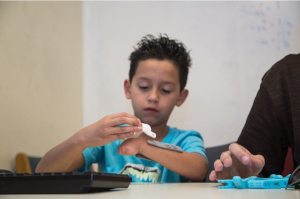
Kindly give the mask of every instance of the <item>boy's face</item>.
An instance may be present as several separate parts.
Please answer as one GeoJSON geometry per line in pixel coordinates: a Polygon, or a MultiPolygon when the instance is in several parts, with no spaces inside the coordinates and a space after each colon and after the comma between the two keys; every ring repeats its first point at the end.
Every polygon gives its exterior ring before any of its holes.
{"type": "Polygon", "coordinates": [[[128,79],[124,81],[124,85],[125,93],[127,98],[132,100],[132,104],[134,111],[135,116],[141,119],[142,122],[148,124],[152,126],[157,126],[162,124],[166,124],[174,106],[180,106],[185,100],[188,94],[188,90],[184,89],[180,93],[179,73],[178,69],[169,61],[164,60],[164,61],[153,59],[148,59],[140,62],[134,75],[131,84],[128,79]]]}

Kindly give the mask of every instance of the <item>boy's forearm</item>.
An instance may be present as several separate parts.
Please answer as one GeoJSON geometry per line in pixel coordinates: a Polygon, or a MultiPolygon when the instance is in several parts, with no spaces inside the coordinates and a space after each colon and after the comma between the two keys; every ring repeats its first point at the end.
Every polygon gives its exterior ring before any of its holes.
{"type": "Polygon", "coordinates": [[[144,145],[141,154],[157,162],[172,171],[193,181],[202,181],[206,176],[208,170],[208,166],[206,160],[201,154],[195,153],[190,153],[186,152],[180,153],[173,151],[165,149],[163,149],[148,145],[144,145]]]}
{"type": "Polygon", "coordinates": [[[79,137],[77,133],[65,141],[53,148],[49,151],[47,152],[38,165],[36,169],[36,172],[54,172],[73,171],[79,169],[84,163],[82,157],[82,163],[79,156],[81,155],[82,151],[86,148],[84,144],[85,143],[80,140],[80,135],[79,137]]]}
{"type": "MultiPolygon", "coordinates": [[[[193,181],[202,181],[206,176],[208,169],[208,165],[205,157],[200,154],[196,153],[191,153],[185,152],[181,153],[169,150],[156,147],[148,144],[146,140],[140,139],[135,139],[134,142],[130,142],[126,148],[127,151],[118,151],[120,152],[126,155],[126,154],[131,153],[131,149],[136,147],[132,145],[136,145],[138,149],[138,153],[139,153],[162,165],[172,171],[193,181]]],[[[132,153],[136,153],[133,150],[132,153]]]]}

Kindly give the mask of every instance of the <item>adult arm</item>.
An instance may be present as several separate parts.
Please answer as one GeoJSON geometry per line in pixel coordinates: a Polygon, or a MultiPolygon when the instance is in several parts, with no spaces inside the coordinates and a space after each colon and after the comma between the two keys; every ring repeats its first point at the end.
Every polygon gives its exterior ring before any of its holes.
{"type": "Polygon", "coordinates": [[[288,139],[284,131],[285,131],[283,122],[279,116],[278,117],[277,101],[281,101],[282,96],[278,96],[275,100],[271,97],[270,92],[265,85],[269,81],[262,83],[249,114],[245,125],[240,136],[239,137],[237,143],[240,145],[231,146],[230,150],[222,154],[219,160],[214,163],[215,170],[210,175],[210,180],[223,179],[231,178],[236,175],[247,177],[260,174],[268,178],[272,174],[281,174],[283,167],[288,145],[288,139]]]}

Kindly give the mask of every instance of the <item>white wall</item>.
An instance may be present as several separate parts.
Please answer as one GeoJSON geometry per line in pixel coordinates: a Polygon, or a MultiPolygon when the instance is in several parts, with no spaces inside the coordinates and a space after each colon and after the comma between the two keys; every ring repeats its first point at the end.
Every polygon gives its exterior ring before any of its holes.
{"type": "Polygon", "coordinates": [[[123,91],[123,80],[128,77],[129,65],[128,57],[134,46],[141,38],[147,34],[167,33],[171,38],[175,38],[183,42],[191,52],[193,63],[190,73],[187,87],[190,91],[190,95],[184,105],[175,109],[168,124],[184,129],[194,129],[199,131],[204,137],[206,147],[230,142],[236,140],[244,124],[258,89],[262,76],[274,63],[288,54],[300,52],[300,2],[83,2],[83,124],[87,125],[101,118],[105,115],[125,111],[133,114],[130,101],[126,100],[123,91]]]}
{"type": "Polygon", "coordinates": [[[0,169],[14,170],[14,157],[20,151],[32,156],[42,156],[50,149],[69,137],[82,127],[82,51],[81,2],[0,2],[0,136],[0,169]]]}
{"type": "Polygon", "coordinates": [[[125,111],[132,114],[131,102],[125,99],[123,91],[123,80],[128,77],[129,63],[128,58],[135,44],[147,34],[167,33],[170,37],[182,40],[191,51],[193,62],[187,86],[191,93],[183,106],[174,110],[169,125],[185,129],[197,129],[204,137],[206,146],[212,146],[236,140],[243,126],[259,86],[261,77],[268,68],[288,53],[300,53],[300,2],[93,2],[0,2],[0,169],[14,169],[14,158],[17,152],[25,152],[31,155],[42,156],[51,148],[69,137],[80,128],[87,125],[109,114],[125,111]]]}

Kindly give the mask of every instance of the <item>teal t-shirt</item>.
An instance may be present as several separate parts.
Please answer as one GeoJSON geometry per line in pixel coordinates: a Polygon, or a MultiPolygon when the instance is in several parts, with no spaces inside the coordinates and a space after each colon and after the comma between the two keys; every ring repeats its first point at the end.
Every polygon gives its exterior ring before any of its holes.
{"type": "MultiPolygon", "coordinates": [[[[189,180],[184,177],[171,171],[158,163],[151,161],[137,158],[134,156],[130,156],[120,155],[117,151],[123,140],[118,140],[104,146],[98,147],[94,147],[86,148],[82,153],[84,157],[85,162],[85,166],[79,170],[80,172],[88,170],[92,163],[98,163],[99,167],[99,172],[113,173],[124,174],[128,174],[132,178],[132,182],[185,182],[189,180]]],[[[169,127],[169,132],[166,137],[161,141],[164,143],[168,143],[179,146],[186,152],[194,153],[198,153],[202,155],[207,159],[205,154],[205,150],[202,136],[197,132],[192,130],[188,131],[178,129],[169,127]]]]}

